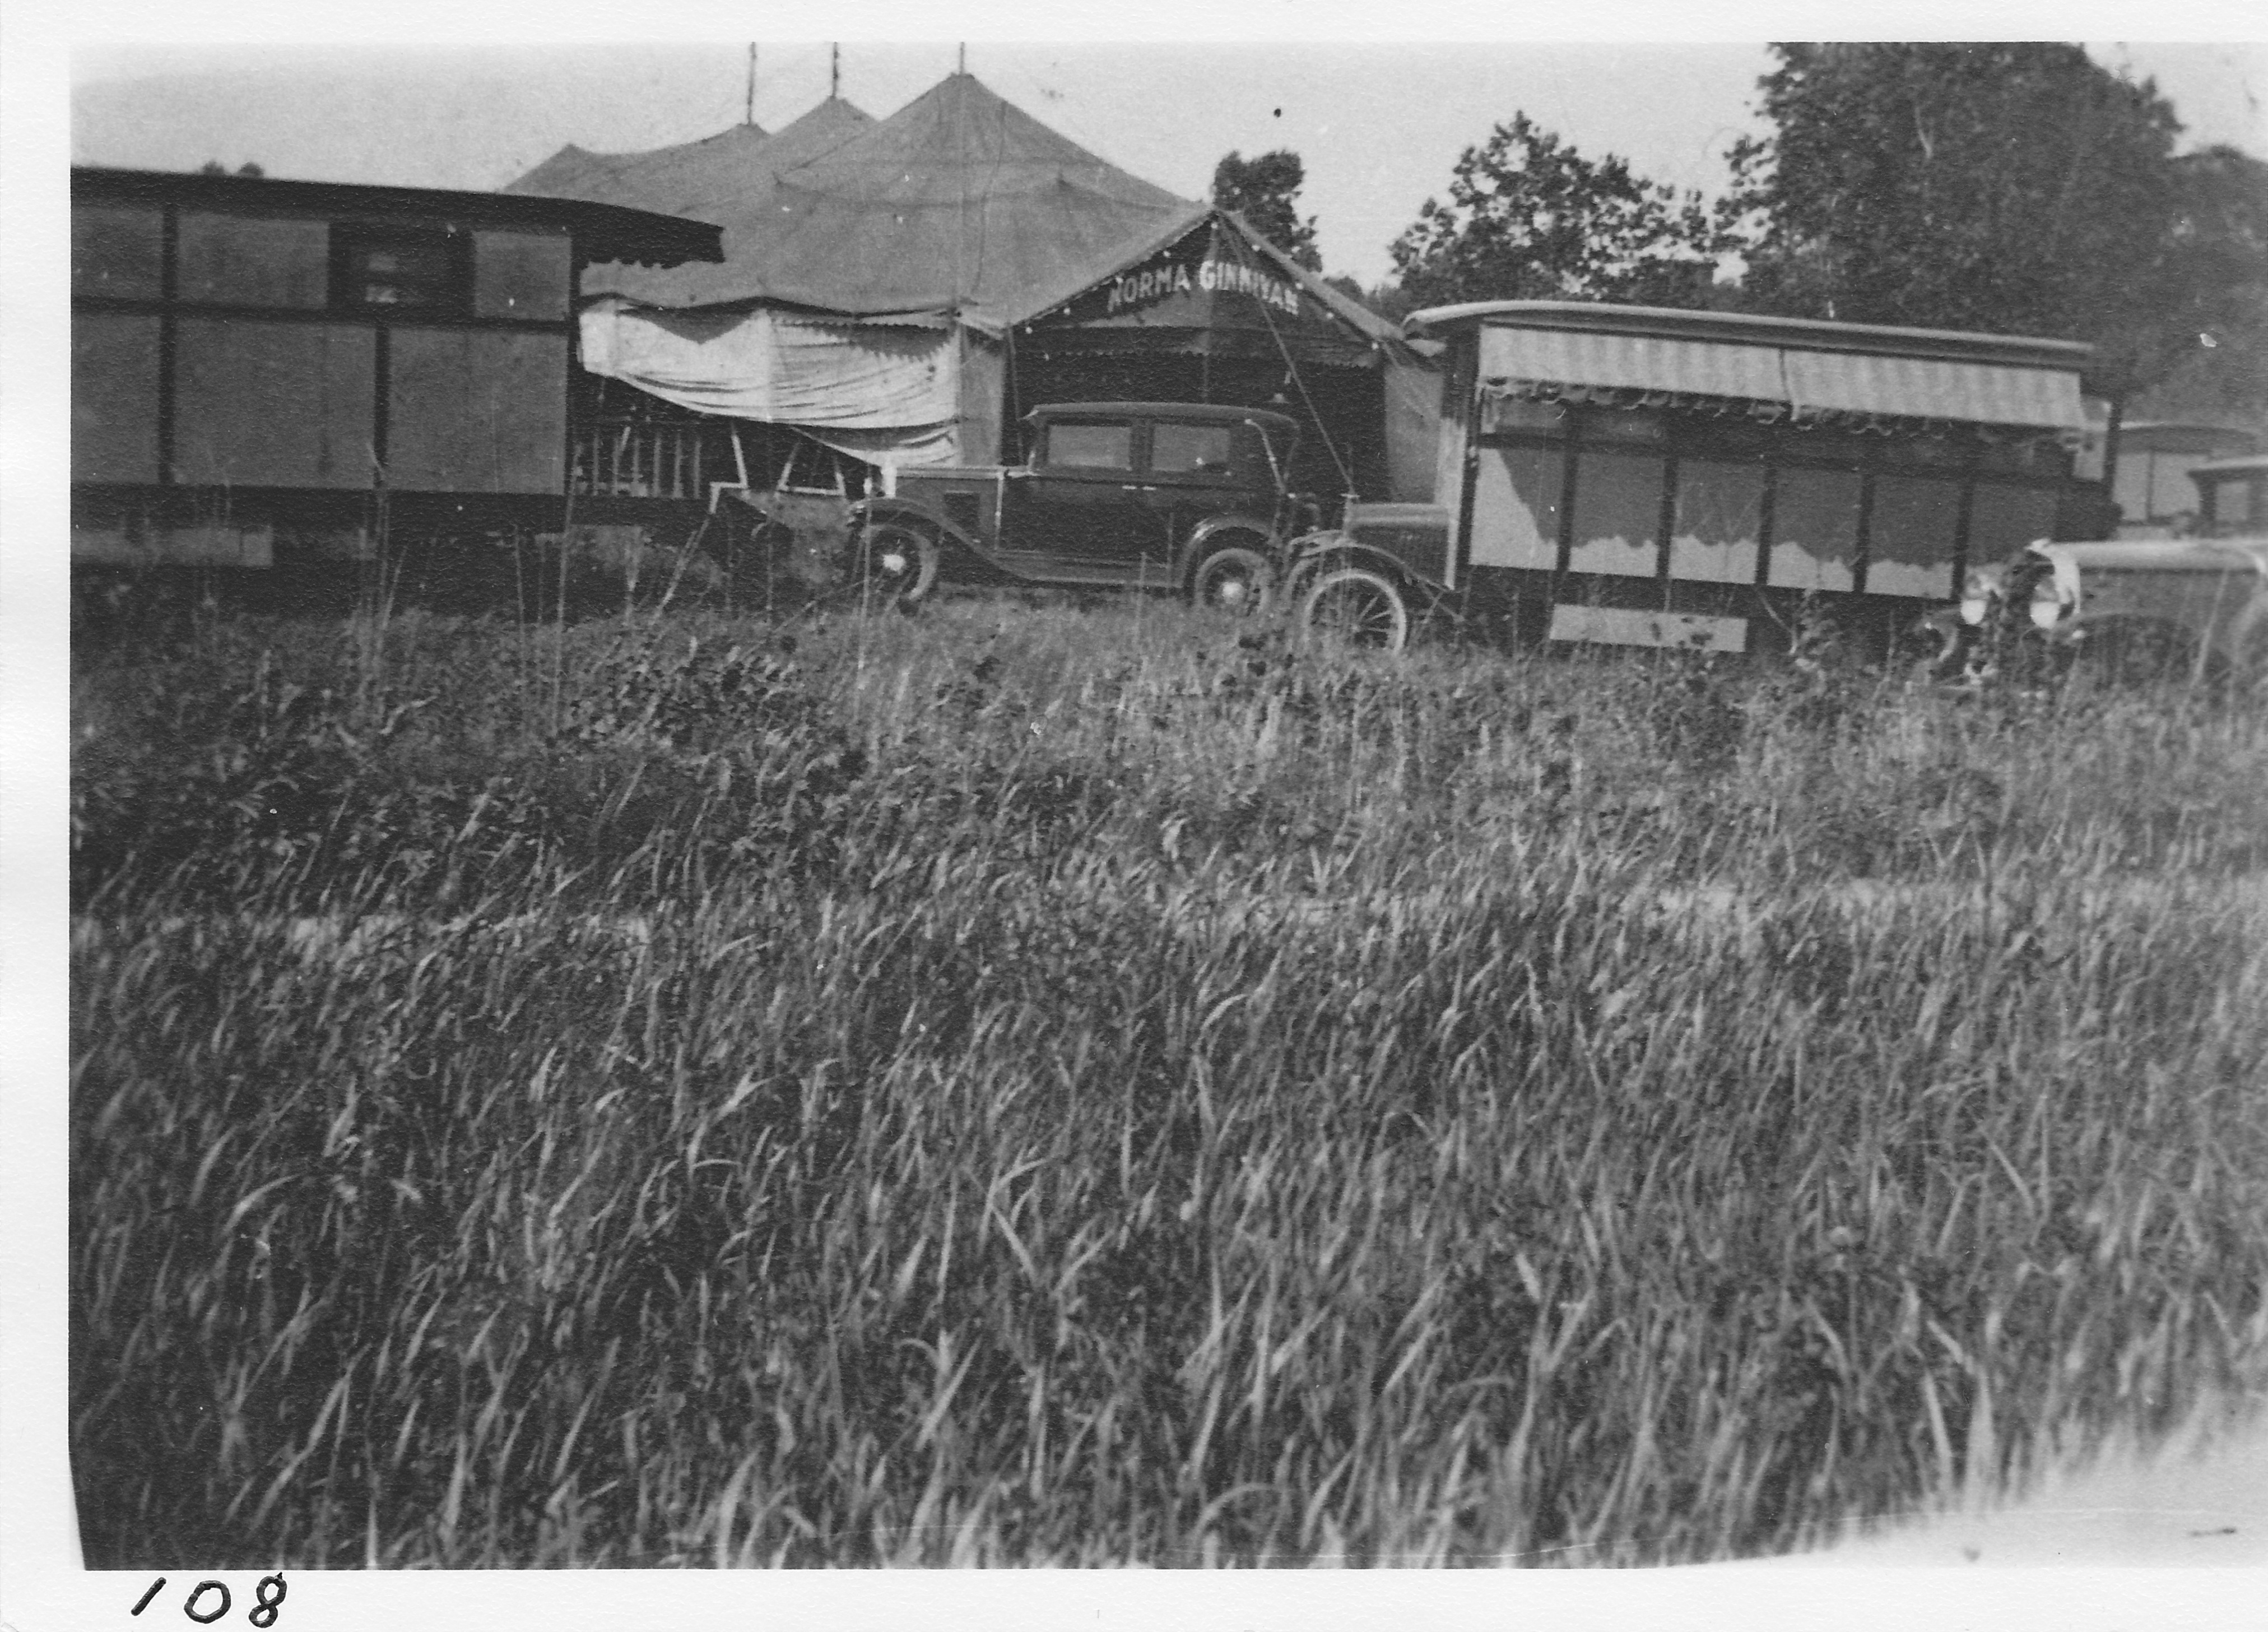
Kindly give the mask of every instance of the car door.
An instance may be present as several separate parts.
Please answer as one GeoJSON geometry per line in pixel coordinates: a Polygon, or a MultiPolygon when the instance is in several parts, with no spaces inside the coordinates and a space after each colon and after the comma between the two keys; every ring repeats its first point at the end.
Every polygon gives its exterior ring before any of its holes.
{"type": "Polygon", "coordinates": [[[1142,425],[1130,417],[1099,417],[1044,421],[1039,427],[1028,475],[1009,483],[1002,547],[1018,570],[1044,576],[1050,568],[1070,569],[1081,578],[1137,578],[1159,522],[1145,499],[1145,481],[1140,472],[1142,425]]]}
{"type": "Polygon", "coordinates": [[[1152,425],[1148,477],[1161,518],[1168,559],[1204,521],[1219,514],[1247,513],[1266,522],[1273,507],[1239,479],[1235,426],[1231,423],[1160,419],[1152,425]]]}

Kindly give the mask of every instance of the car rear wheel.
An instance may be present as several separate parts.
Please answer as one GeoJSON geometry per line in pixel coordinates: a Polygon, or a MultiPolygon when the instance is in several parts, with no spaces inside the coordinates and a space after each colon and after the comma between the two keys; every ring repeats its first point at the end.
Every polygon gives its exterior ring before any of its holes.
{"type": "Polygon", "coordinates": [[[1190,579],[1190,596],[1195,606],[1241,617],[1258,615],[1267,610],[1273,597],[1275,574],[1267,557],[1253,548],[1233,546],[1215,550],[1202,560],[1190,579]]]}
{"type": "Polygon", "coordinates": [[[1314,577],[1300,607],[1300,627],[1309,639],[1360,648],[1399,653],[1408,643],[1410,627],[1410,613],[1403,590],[1389,576],[1371,568],[1351,565],[1326,567],[1314,577]]]}
{"type": "Polygon", "coordinates": [[[940,550],[937,539],[928,532],[907,523],[884,521],[858,529],[851,537],[844,586],[862,607],[911,610],[932,592],[939,576],[940,550]]]}

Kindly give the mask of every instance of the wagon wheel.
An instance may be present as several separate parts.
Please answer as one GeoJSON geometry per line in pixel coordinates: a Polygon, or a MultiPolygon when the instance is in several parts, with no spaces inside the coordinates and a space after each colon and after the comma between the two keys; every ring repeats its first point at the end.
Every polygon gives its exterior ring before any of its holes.
{"type": "Polygon", "coordinates": [[[1196,606],[1240,617],[1257,616],[1269,610],[1274,598],[1275,573],[1267,558],[1256,550],[1241,546],[1232,546],[1216,550],[1201,560],[1190,580],[1190,598],[1196,606]]]}
{"type": "Polygon", "coordinates": [[[905,522],[883,521],[854,531],[847,543],[843,586],[861,607],[911,610],[928,597],[939,578],[940,549],[934,535],[905,522]]]}
{"type": "Polygon", "coordinates": [[[1407,644],[1410,628],[1410,610],[1402,590],[1388,576],[1370,568],[1348,564],[1326,567],[1315,576],[1300,607],[1299,624],[1306,636],[1360,648],[1400,652],[1407,644]]]}

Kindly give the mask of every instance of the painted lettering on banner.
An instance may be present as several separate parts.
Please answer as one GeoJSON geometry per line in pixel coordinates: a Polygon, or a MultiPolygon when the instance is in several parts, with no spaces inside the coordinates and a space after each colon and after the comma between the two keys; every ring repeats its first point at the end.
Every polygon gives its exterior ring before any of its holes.
{"type": "Polygon", "coordinates": [[[1233,292],[1254,298],[1293,317],[1300,315],[1299,292],[1288,283],[1253,266],[1207,258],[1194,270],[1186,265],[1169,263],[1118,276],[1109,284],[1105,315],[1111,315],[1147,306],[1174,295],[1201,290],[1209,292],[1233,292]]]}

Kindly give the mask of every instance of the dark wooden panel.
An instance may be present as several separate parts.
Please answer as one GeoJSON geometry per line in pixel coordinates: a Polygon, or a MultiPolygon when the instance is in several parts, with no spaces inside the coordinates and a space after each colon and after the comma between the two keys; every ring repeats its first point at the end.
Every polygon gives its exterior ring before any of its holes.
{"type": "Polygon", "coordinates": [[[184,210],[179,218],[178,295],[182,300],[210,304],[318,308],[328,305],[329,284],[329,226],[322,220],[258,218],[184,210]]]}
{"type": "Polygon", "coordinates": [[[397,328],[392,330],[388,397],[388,482],[396,490],[544,493],[563,491],[567,336],[473,329],[397,328]]]}
{"type": "Polygon", "coordinates": [[[77,203],[71,212],[72,292],[76,295],[125,299],[157,299],[162,293],[162,213],[155,207],[77,203]]]}
{"type": "Polygon", "coordinates": [[[372,484],[376,339],[371,329],[354,325],[186,317],[180,320],[176,351],[176,391],[173,441],[176,479],[188,484],[367,488],[372,484]]]}
{"type": "Polygon", "coordinates": [[[540,236],[527,233],[482,232],[475,233],[475,313],[477,316],[558,321],[566,317],[572,272],[571,245],[565,235],[540,236]]]}
{"type": "Polygon", "coordinates": [[[80,314],[73,316],[71,476],[77,482],[154,482],[158,477],[159,321],[156,316],[80,314]]]}

